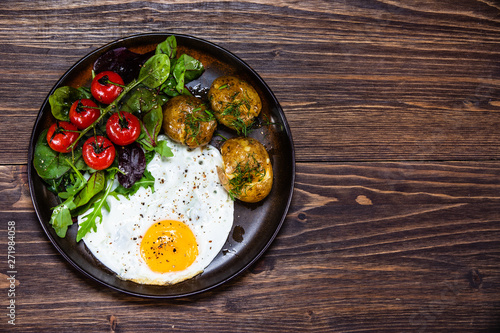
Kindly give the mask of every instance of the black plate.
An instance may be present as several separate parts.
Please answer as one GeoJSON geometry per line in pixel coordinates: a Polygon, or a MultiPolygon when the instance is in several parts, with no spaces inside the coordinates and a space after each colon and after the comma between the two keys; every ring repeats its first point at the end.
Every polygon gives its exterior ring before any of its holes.
{"type": "MultiPolygon", "coordinates": [[[[80,60],[64,74],[49,93],[40,110],[32,132],[28,158],[28,177],[31,196],[37,216],[48,237],[57,249],[74,267],[87,276],[111,288],[133,295],[156,298],[171,298],[191,295],[211,289],[229,280],[244,271],[264,253],[276,236],[285,218],[291,201],[295,175],[294,149],[291,134],[283,111],[274,95],[262,78],[243,61],[230,52],[210,42],[190,36],[175,34],[179,48],[179,54],[186,53],[202,61],[206,69],[205,74],[190,84],[203,98],[212,81],[220,75],[235,75],[245,80],[255,87],[261,97],[263,104],[263,110],[260,116],[260,126],[251,132],[250,136],[257,139],[265,145],[271,156],[274,173],[273,189],[267,198],[256,204],[235,203],[234,221],[233,228],[223,249],[202,274],[178,284],[167,286],[140,285],[133,282],[121,280],[93,257],[82,242],[75,243],[76,225],[70,227],[66,238],[59,238],[49,223],[52,208],[59,203],[57,197],[47,190],[33,166],[34,145],[41,132],[54,122],[50,109],[48,98],[58,87],[67,85],[76,87],[89,84],[92,66],[95,60],[108,50],[120,47],[127,47],[137,52],[144,53],[149,51],[172,34],[160,33],[149,33],[123,38],[97,49],[80,60]]],[[[226,137],[236,136],[233,132],[220,127],[217,131],[226,137]]],[[[220,147],[220,137],[215,137],[212,144],[220,147]]]]}

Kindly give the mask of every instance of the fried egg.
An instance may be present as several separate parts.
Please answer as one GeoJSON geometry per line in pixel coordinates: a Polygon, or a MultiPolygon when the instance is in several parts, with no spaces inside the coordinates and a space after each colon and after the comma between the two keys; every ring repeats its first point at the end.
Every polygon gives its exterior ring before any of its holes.
{"type": "Polygon", "coordinates": [[[202,148],[191,149],[174,142],[161,135],[158,140],[166,140],[174,155],[164,159],[157,154],[146,168],[155,177],[154,192],[149,188],[141,188],[128,199],[120,195],[116,197],[108,196],[109,212],[102,210],[103,217],[96,230],[86,234],[83,239],[86,246],[99,261],[123,279],[145,284],[166,285],[180,282],[202,273],[222,249],[232,228],[233,221],[234,203],[219,182],[216,167],[222,165],[222,158],[219,151],[210,145],[202,148]]]}

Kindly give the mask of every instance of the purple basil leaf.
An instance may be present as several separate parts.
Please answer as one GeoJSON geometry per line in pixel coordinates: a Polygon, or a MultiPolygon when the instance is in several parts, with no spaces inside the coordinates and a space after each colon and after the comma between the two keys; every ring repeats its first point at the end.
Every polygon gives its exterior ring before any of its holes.
{"type": "Polygon", "coordinates": [[[134,183],[142,178],[144,171],[146,167],[146,161],[144,152],[139,145],[135,143],[124,147],[120,147],[117,149],[118,155],[118,160],[119,168],[123,173],[118,173],[117,175],[119,183],[125,188],[130,188],[134,183]]]}
{"type": "Polygon", "coordinates": [[[131,51],[124,47],[111,50],[105,53],[95,61],[93,69],[95,73],[99,73],[103,71],[112,71],[118,73],[122,78],[126,84],[131,82],[134,79],[138,77],[141,66],[154,54],[155,51],[144,54],[139,54],[131,51]]]}

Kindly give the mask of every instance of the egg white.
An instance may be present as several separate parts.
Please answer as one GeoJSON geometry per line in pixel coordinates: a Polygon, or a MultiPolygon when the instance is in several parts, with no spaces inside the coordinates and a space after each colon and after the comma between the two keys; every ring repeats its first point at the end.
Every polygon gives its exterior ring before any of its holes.
{"type": "Polygon", "coordinates": [[[155,179],[154,192],[149,189],[142,188],[128,199],[122,196],[117,199],[111,196],[107,198],[110,209],[109,213],[103,209],[103,217],[95,232],[89,232],[83,239],[86,246],[99,261],[123,279],[145,284],[155,284],[160,285],[177,283],[201,273],[212,261],[221,250],[227,239],[233,224],[234,203],[220,183],[216,171],[216,166],[222,166],[222,158],[219,151],[211,146],[194,149],[189,149],[161,135],[158,140],[166,140],[174,155],[169,158],[162,158],[157,154],[147,167],[155,179]],[[151,225],[162,220],[175,220],[183,222],[194,232],[198,245],[198,256],[193,264],[183,271],[163,273],[153,272],[141,258],[140,247],[142,237],[151,225]]]}

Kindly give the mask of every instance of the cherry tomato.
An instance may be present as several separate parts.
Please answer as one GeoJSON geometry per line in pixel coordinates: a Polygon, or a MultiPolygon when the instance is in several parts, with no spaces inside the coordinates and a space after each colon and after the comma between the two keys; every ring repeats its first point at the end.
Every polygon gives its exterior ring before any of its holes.
{"type": "Polygon", "coordinates": [[[47,141],[50,147],[57,152],[66,153],[70,151],[69,146],[74,143],[77,139],[79,135],[77,127],[73,124],[69,122],[61,121],[57,121],[52,125],[51,125],[47,133],[47,141]]]}
{"type": "Polygon", "coordinates": [[[84,143],[83,148],[82,155],[84,160],[87,165],[93,169],[98,170],[102,170],[108,168],[113,162],[115,158],[116,152],[114,145],[106,138],[103,136],[97,136],[95,137],[91,137],[84,143]]]}
{"type": "Polygon", "coordinates": [[[110,104],[119,96],[123,89],[124,82],[118,73],[110,71],[105,71],[96,75],[93,80],[91,84],[91,93],[95,99],[105,104],[110,104]]]}
{"type": "Polygon", "coordinates": [[[74,102],[71,107],[69,113],[69,118],[72,123],[75,124],[78,129],[82,130],[86,128],[91,125],[94,121],[98,119],[100,115],[100,110],[95,108],[99,107],[91,99],[81,99],[74,102]]]}
{"type": "Polygon", "coordinates": [[[131,113],[123,111],[120,111],[118,116],[118,112],[111,115],[106,124],[106,133],[109,139],[114,143],[118,145],[124,146],[133,143],[139,136],[141,132],[141,127],[139,119],[131,113]]]}

